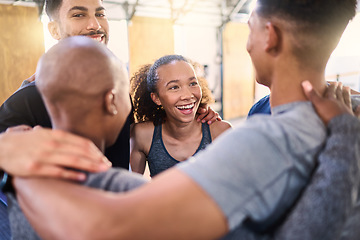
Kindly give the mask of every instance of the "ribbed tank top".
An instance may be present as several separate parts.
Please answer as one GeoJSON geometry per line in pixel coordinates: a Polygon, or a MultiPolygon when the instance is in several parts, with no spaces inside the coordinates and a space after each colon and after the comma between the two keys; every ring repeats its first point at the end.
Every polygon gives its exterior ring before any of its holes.
{"type": "MultiPolygon", "coordinates": [[[[157,125],[159,126],[155,126],[153,136],[152,142],[149,153],[147,157],[151,177],[152,177],[161,172],[171,167],[180,162],[172,157],[167,151],[163,142],[162,135],[162,125],[157,125]]],[[[203,149],[212,142],[212,140],[209,125],[206,123],[202,123],[202,139],[199,146],[194,155],[199,151],[203,149]]]]}

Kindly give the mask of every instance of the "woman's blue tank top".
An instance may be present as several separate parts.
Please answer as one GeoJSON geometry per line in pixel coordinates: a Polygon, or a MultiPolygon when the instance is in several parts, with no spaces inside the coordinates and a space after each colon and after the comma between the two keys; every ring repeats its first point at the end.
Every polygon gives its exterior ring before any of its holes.
{"type": "MultiPolygon", "coordinates": [[[[180,162],[171,156],[166,149],[162,139],[162,125],[157,125],[159,126],[155,126],[153,136],[152,142],[149,153],[147,157],[151,177],[152,177],[161,172],[171,167],[180,162]]],[[[212,142],[212,140],[209,125],[206,123],[202,123],[202,139],[199,146],[194,155],[199,151],[203,149],[212,142]]]]}

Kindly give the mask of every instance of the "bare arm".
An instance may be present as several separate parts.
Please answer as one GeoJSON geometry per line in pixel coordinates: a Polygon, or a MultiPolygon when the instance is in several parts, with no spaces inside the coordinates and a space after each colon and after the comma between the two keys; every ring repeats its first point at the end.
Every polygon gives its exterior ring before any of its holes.
{"type": "Polygon", "coordinates": [[[210,128],[212,140],[216,139],[216,138],[224,132],[232,127],[230,123],[226,121],[217,121],[210,125],[210,128]]]}
{"type": "Polygon", "coordinates": [[[225,218],[218,207],[201,188],[185,175],[176,169],[171,169],[155,178],[152,182],[127,194],[112,194],[99,191],[57,180],[45,181],[38,179],[15,179],[14,184],[18,193],[19,202],[25,214],[41,237],[45,239],[180,239],[217,239],[227,232],[227,224],[225,218]]]}
{"type": "Polygon", "coordinates": [[[144,127],[144,123],[139,123],[141,124],[133,124],[131,128],[130,137],[130,163],[132,171],[137,173],[144,174],[145,169],[146,165],[146,155],[144,151],[144,143],[147,141],[151,141],[151,139],[147,139],[146,134],[146,129],[141,127],[142,124],[144,127]]]}
{"type": "Polygon", "coordinates": [[[95,146],[92,142],[72,134],[57,130],[52,130],[39,127],[34,130],[22,131],[9,131],[0,135],[0,168],[12,175],[25,177],[30,176],[49,176],[75,180],[84,180],[86,176],[82,173],[76,172],[66,169],[60,166],[72,168],[77,168],[94,172],[103,171],[109,168],[109,162],[95,146]]]}

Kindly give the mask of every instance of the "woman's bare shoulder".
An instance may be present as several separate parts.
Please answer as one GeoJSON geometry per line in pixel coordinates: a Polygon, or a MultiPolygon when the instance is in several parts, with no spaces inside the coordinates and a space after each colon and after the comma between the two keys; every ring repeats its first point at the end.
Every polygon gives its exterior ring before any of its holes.
{"type": "Polygon", "coordinates": [[[135,137],[137,140],[138,141],[144,141],[142,140],[148,141],[150,138],[150,142],[151,141],[154,129],[154,124],[151,122],[143,122],[139,123],[134,123],[131,130],[131,137],[135,137]]]}
{"type": "Polygon", "coordinates": [[[217,121],[211,124],[210,126],[210,130],[212,138],[213,139],[217,138],[218,136],[227,130],[231,128],[232,128],[232,126],[228,121],[222,120],[221,121],[217,121]]]}

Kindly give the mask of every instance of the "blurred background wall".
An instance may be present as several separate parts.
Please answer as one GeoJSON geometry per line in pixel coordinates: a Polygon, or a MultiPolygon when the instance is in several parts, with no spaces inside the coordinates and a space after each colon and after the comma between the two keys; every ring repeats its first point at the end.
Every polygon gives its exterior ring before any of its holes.
{"type": "Polygon", "coordinates": [[[0,75],[0,104],[4,101],[20,86],[22,81],[31,76],[35,72],[37,61],[44,52],[44,37],[42,24],[39,17],[38,10],[36,7],[28,7],[0,4],[0,28],[2,32],[0,35],[0,64],[1,68],[0,75]]]}
{"type": "MultiPolygon", "coordinates": [[[[209,82],[209,86],[216,100],[213,108],[220,113],[227,120],[245,117],[252,104],[270,92],[268,88],[256,84],[251,60],[246,51],[246,45],[248,33],[247,20],[254,2],[253,0],[180,0],[176,1],[168,0],[116,0],[104,1],[110,26],[110,40],[108,46],[121,60],[127,64],[130,75],[139,67],[144,64],[153,62],[157,58],[166,54],[181,54],[201,64],[204,68],[203,74],[209,82]]],[[[48,18],[42,11],[42,0],[0,0],[0,26],[4,33],[0,35],[0,104],[9,97],[20,85],[23,80],[29,77],[35,72],[36,64],[41,55],[57,41],[52,39],[47,29],[48,18]]],[[[330,81],[341,81],[359,91],[360,54],[358,29],[360,28],[360,19],[358,15],[348,26],[339,45],[331,57],[326,72],[326,78],[330,81]]]]}

